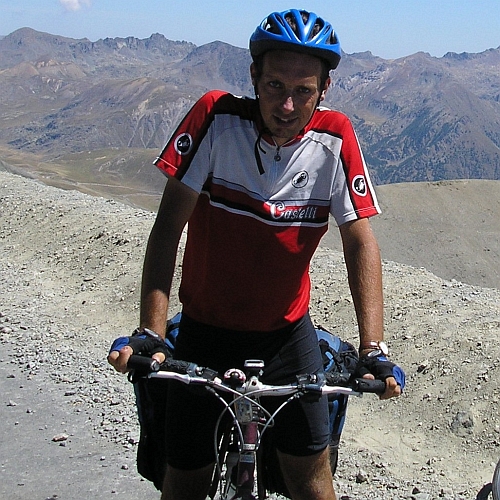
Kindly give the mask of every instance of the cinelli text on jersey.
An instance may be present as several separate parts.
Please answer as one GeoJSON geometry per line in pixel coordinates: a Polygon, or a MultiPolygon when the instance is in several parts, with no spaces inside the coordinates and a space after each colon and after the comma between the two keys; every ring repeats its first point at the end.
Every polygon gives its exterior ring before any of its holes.
{"type": "Polygon", "coordinates": [[[273,219],[277,220],[281,219],[286,220],[314,221],[317,213],[318,207],[314,206],[299,207],[293,206],[288,206],[283,202],[271,203],[270,212],[273,218],[273,219]]]}

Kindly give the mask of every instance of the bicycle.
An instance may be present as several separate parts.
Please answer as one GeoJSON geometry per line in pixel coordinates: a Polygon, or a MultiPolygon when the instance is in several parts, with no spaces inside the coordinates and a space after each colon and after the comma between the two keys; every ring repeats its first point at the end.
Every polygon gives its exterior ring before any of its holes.
{"type": "Polygon", "coordinates": [[[287,491],[282,491],[283,485],[270,484],[266,479],[265,464],[263,460],[263,438],[267,430],[272,427],[275,417],[283,407],[296,398],[305,397],[319,398],[323,395],[345,394],[349,396],[361,396],[364,392],[383,393],[385,389],[385,382],[377,380],[354,379],[341,385],[335,374],[305,374],[297,377],[297,382],[284,385],[266,385],[259,380],[265,364],[260,360],[247,360],[244,367],[245,371],[235,368],[227,370],[221,377],[217,372],[188,362],[170,359],[161,364],[144,356],[132,356],[128,366],[134,370],[132,378],[139,376],[151,379],[173,380],[188,384],[205,388],[222,402],[223,408],[214,432],[214,448],[217,459],[209,495],[210,499],[230,500],[254,500],[266,498],[268,491],[287,495],[287,491]],[[272,413],[268,412],[260,402],[262,396],[287,396],[283,403],[272,413]],[[226,413],[230,415],[230,425],[221,431],[220,427],[226,413]],[[229,394],[233,399],[226,400],[222,394],[229,394]]]}
{"type": "Polygon", "coordinates": [[[491,482],[485,484],[480,490],[477,495],[475,500],[487,500],[491,497],[495,500],[500,500],[500,459],[496,465],[491,482]]]}
{"type": "Polygon", "coordinates": [[[493,498],[493,500],[500,500],[500,460],[499,460],[495,468],[491,485],[491,489],[493,498]]]}

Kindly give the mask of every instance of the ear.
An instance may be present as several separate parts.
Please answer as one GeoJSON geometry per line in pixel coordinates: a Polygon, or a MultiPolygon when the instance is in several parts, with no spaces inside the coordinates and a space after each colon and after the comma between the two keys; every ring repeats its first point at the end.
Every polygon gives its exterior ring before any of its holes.
{"type": "Polygon", "coordinates": [[[331,78],[329,77],[325,83],[325,85],[322,91],[321,90],[320,101],[323,101],[325,98],[326,93],[331,83],[331,78]]]}
{"type": "Polygon", "coordinates": [[[252,84],[253,87],[255,87],[257,82],[257,72],[254,61],[253,63],[252,61],[250,68],[250,72],[252,84]]]}

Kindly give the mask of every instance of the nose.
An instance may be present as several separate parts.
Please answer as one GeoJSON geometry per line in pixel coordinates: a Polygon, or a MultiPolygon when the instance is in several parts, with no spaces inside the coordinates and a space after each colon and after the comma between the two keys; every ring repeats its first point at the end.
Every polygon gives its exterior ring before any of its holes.
{"type": "Polygon", "coordinates": [[[292,112],[294,109],[294,104],[293,97],[290,95],[288,95],[284,100],[282,103],[282,107],[284,111],[288,112],[292,112]]]}

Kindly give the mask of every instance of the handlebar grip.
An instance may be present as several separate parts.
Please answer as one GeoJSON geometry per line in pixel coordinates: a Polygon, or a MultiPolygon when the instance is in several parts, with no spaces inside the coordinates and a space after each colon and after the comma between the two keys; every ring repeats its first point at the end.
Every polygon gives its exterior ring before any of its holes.
{"type": "Polygon", "coordinates": [[[385,381],[374,379],[376,380],[361,378],[357,378],[352,381],[353,389],[359,392],[373,393],[378,394],[383,394],[385,391],[385,381]]]}
{"type": "Polygon", "coordinates": [[[146,356],[136,355],[132,355],[129,359],[127,364],[128,368],[142,372],[151,373],[159,371],[160,367],[160,363],[156,360],[146,356]]]}
{"type": "Polygon", "coordinates": [[[167,358],[161,365],[161,369],[166,371],[170,371],[181,374],[194,374],[196,371],[197,365],[193,363],[188,362],[171,358],[167,358]]]}
{"type": "MultiPolygon", "coordinates": [[[[180,360],[176,360],[168,357],[164,362],[160,363],[156,360],[146,356],[138,355],[132,355],[129,359],[127,365],[129,369],[134,370],[143,374],[148,374],[160,371],[169,371],[184,375],[197,375],[198,371],[203,372],[207,371],[212,374],[211,370],[199,368],[196,364],[180,360]]],[[[204,373],[200,373],[201,376],[204,373]]]]}

